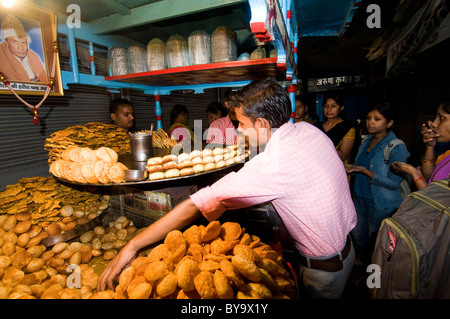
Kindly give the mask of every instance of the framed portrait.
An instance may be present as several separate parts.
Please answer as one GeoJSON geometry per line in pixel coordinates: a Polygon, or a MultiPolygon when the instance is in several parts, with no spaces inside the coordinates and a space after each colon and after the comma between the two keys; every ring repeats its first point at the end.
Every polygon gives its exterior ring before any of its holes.
{"type": "Polygon", "coordinates": [[[49,83],[54,82],[49,95],[63,95],[63,90],[58,53],[54,49],[57,42],[57,17],[55,13],[29,4],[21,3],[20,7],[3,8],[0,12],[0,72],[3,80],[0,84],[0,94],[13,94],[3,81],[7,80],[18,95],[44,95],[49,83]]]}

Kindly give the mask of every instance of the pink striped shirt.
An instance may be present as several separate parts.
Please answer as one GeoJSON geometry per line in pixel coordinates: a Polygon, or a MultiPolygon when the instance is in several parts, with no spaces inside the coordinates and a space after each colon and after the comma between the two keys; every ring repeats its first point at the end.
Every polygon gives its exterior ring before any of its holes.
{"type": "Polygon", "coordinates": [[[211,221],[217,219],[227,210],[237,209],[265,203],[271,201],[284,223],[291,236],[295,241],[297,249],[304,255],[320,257],[331,256],[342,250],[348,234],[356,224],[356,214],[350,192],[346,171],[330,139],[322,132],[312,125],[305,122],[300,122],[296,124],[286,123],[273,133],[264,151],[249,161],[237,172],[230,173],[212,185],[200,190],[190,197],[206,218],[211,221]]]}
{"type": "Polygon", "coordinates": [[[206,142],[209,143],[233,145],[235,143],[237,136],[235,128],[228,114],[226,117],[219,118],[211,123],[209,127],[206,142]]]}

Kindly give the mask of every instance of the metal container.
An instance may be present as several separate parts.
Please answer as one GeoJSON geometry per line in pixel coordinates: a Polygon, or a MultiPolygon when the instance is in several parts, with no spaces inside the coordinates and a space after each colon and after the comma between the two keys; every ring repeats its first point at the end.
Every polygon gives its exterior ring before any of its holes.
{"type": "Polygon", "coordinates": [[[145,170],[135,169],[128,169],[130,170],[125,170],[125,180],[128,181],[137,181],[146,180],[148,177],[148,171],[144,169],[145,170]]]}
{"type": "Polygon", "coordinates": [[[148,160],[148,158],[152,157],[153,152],[152,141],[152,133],[142,133],[131,133],[130,135],[131,157],[133,161],[144,161],[148,160]]]}

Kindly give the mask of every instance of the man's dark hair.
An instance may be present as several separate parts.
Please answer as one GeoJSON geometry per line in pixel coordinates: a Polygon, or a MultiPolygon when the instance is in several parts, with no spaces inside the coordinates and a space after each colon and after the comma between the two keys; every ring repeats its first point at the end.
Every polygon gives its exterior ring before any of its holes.
{"type": "Polygon", "coordinates": [[[239,89],[235,88],[228,88],[225,93],[224,96],[224,103],[227,102],[229,108],[233,108],[239,106],[238,95],[239,89]]]}
{"type": "Polygon", "coordinates": [[[287,91],[272,78],[265,78],[260,80],[256,80],[247,85],[240,90],[238,99],[243,110],[243,115],[247,116],[254,122],[258,118],[263,118],[267,120],[272,128],[278,128],[285,123],[289,121],[291,113],[291,102],[287,91]]]}
{"type": "Polygon", "coordinates": [[[131,106],[131,102],[129,100],[125,99],[115,99],[110,102],[109,109],[110,114],[115,113],[117,113],[118,109],[122,106],[127,105],[131,106]]]}

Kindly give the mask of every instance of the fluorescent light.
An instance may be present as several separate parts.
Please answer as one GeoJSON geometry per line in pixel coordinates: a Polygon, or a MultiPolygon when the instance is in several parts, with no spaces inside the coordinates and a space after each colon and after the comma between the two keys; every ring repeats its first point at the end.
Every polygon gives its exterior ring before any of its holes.
{"type": "Polygon", "coordinates": [[[1,0],[2,5],[7,8],[11,8],[14,4],[17,1],[15,0],[1,0]]]}

